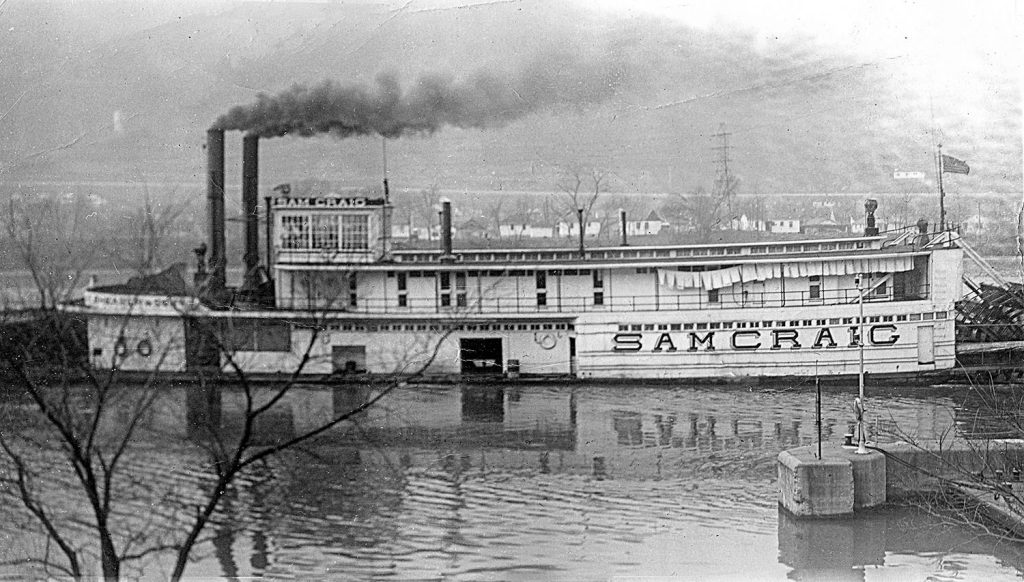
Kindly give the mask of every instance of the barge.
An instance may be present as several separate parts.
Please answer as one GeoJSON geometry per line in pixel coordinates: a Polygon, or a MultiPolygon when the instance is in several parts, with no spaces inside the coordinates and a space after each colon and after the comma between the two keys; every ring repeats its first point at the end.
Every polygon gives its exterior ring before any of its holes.
{"type": "Polygon", "coordinates": [[[238,289],[227,286],[224,232],[224,131],[213,129],[207,133],[209,241],[197,253],[197,266],[190,281],[172,275],[86,289],[82,303],[64,307],[87,317],[90,357],[95,368],[147,372],[240,371],[255,375],[335,376],[422,373],[432,376],[552,376],[588,379],[771,379],[818,376],[855,378],[865,366],[874,376],[921,377],[950,372],[956,363],[955,310],[961,291],[963,252],[955,232],[912,232],[890,237],[875,230],[871,203],[863,236],[725,244],[654,246],[619,245],[583,248],[453,249],[450,203],[443,203],[441,241],[438,249],[398,250],[390,239],[391,206],[386,183],[382,197],[341,195],[327,191],[295,193],[285,184],[263,197],[267,220],[261,261],[257,137],[243,139],[242,206],[245,217],[244,281],[238,289]]]}

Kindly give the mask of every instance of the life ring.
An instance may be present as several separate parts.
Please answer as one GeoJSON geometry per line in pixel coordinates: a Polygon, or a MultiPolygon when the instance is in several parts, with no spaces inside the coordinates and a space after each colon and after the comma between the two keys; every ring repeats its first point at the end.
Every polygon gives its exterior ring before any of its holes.
{"type": "Polygon", "coordinates": [[[551,350],[557,345],[557,341],[556,337],[552,334],[543,334],[538,338],[537,342],[543,349],[547,350],[551,350]]]}
{"type": "Polygon", "coordinates": [[[125,338],[122,336],[118,338],[118,339],[114,347],[114,351],[117,356],[121,358],[126,357],[128,351],[126,342],[125,338]]]}
{"type": "Polygon", "coordinates": [[[151,355],[152,351],[152,345],[149,339],[143,339],[138,343],[137,348],[137,353],[143,357],[147,357],[151,355]]]}

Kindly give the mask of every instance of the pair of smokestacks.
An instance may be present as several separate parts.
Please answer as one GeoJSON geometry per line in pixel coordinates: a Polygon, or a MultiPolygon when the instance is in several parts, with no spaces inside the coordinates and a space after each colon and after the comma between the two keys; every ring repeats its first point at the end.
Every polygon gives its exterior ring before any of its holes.
{"type": "MultiPolygon", "coordinates": [[[[220,291],[226,288],[225,195],[225,130],[211,128],[207,132],[208,176],[207,203],[210,277],[208,286],[211,291],[220,291]]],[[[243,260],[245,271],[244,289],[255,289],[259,281],[257,271],[259,262],[258,239],[258,136],[248,134],[243,137],[242,208],[244,220],[244,249],[243,260]]]]}

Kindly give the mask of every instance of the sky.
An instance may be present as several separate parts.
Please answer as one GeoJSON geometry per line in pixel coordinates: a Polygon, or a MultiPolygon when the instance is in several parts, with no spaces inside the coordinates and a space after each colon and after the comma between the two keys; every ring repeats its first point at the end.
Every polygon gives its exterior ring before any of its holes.
{"type": "Polygon", "coordinates": [[[930,116],[940,142],[949,138],[945,129],[957,126],[965,116],[972,119],[975,127],[994,127],[1001,123],[1002,110],[990,106],[998,89],[1007,90],[1003,79],[1017,79],[1018,102],[1024,91],[1024,0],[983,0],[972,2],[945,0],[860,0],[854,1],[760,0],[637,0],[630,2],[615,0],[576,0],[582,5],[618,15],[667,18],[697,28],[722,32],[734,31],[754,35],[754,45],[765,54],[796,41],[815,51],[836,51],[867,63],[885,63],[885,69],[892,72],[896,86],[906,87],[910,108],[930,116]]]}
{"type": "Polygon", "coordinates": [[[904,68],[916,83],[927,81],[938,87],[958,84],[955,79],[983,67],[999,67],[1024,72],[1024,36],[1021,32],[1024,4],[1010,0],[984,0],[977,2],[942,0],[915,1],[905,0],[862,0],[841,2],[797,0],[730,0],[706,1],[638,0],[631,2],[616,0],[581,0],[582,4],[612,13],[664,17],[703,29],[734,29],[754,34],[761,49],[769,52],[775,43],[805,38],[826,49],[831,48],[868,59],[896,59],[904,62],[904,68]]]}

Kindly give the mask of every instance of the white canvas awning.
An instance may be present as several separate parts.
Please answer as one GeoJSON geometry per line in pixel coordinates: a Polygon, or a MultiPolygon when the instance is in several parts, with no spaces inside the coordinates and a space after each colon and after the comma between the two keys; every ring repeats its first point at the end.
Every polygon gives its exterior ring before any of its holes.
{"type": "Polygon", "coordinates": [[[863,273],[889,273],[907,271],[913,269],[913,256],[896,256],[894,257],[876,257],[830,261],[817,261],[782,263],[753,263],[712,270],[687,272],[665,269],[659,269],[659,280],[661,285],[679,290],[696,288],[717,289],[728,287],[739,282],[762,281],[775,278],[796,278],[814,276],[852,275],[863,273]]]}

